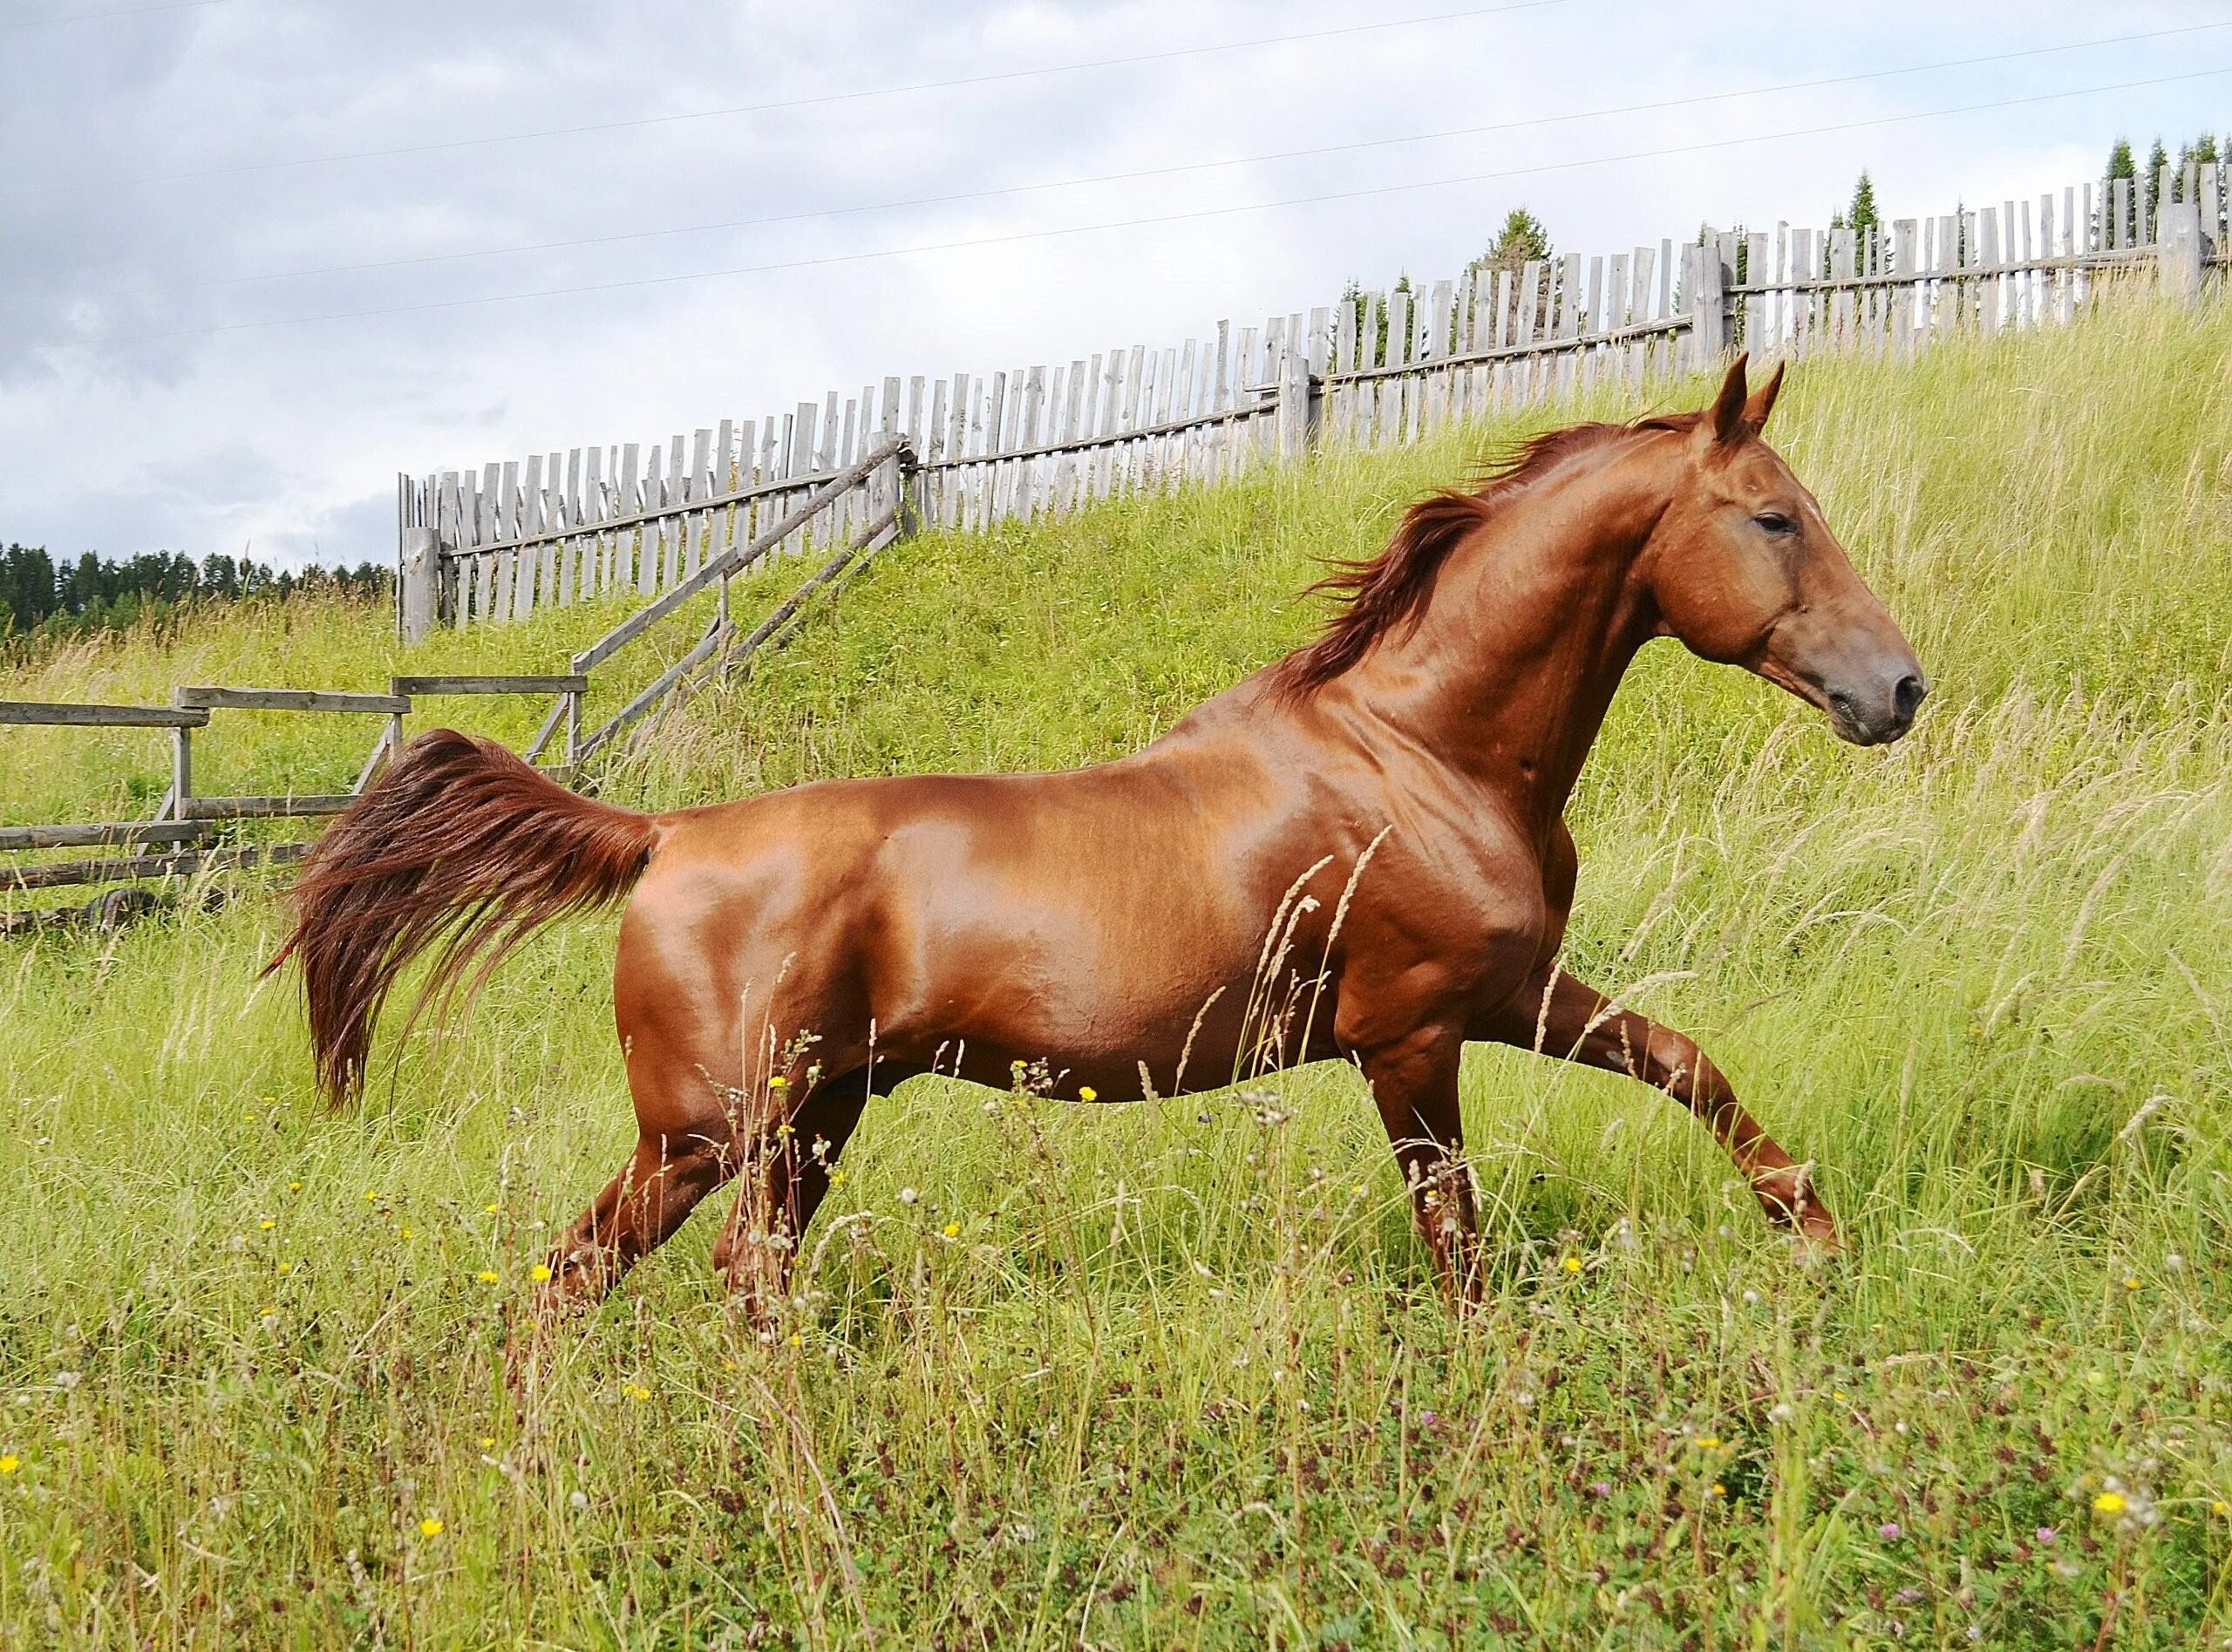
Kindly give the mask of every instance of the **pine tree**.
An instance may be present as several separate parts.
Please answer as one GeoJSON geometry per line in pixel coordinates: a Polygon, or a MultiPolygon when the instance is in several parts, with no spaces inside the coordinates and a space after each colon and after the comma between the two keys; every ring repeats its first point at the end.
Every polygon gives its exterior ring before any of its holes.
{"type": "Polygon", "coordinates": [[[2155,199],[2161,173],[2168,163],[2168,156],[2162,140],[2158,135],[2153,145],[2146,171],[2133,193],[2145,201],[2147,219],[2151,222],[2160,204],[2155,199]]]}
{"type": "Polygon", "coordinates": [[[1870,174],[1864,169],[1858,178],[1847,218],[1847,226],[1857,232],[1864,238],[1868,233],[1880,228],[1882,221],[1870,174]]]}
{"type": "Polygon", "coordinates": [[[1509,213],[1497,237],[1481,260],[1480,266],[1492,270],[1520,270],[1527,262],[1548,260],[1553,246],[1546,228],[1537,217],[1523,207],[1514,207],[1509,213]]]}
{"type": "Polygon", "coordinates": [[[2173,180],[2173,201],[2184,201],[2187,169],[2190,167],[2196,167],[2219,162],[2222,159],[2215,135],[2203,132],[2197,139],[2181,144],[2173,180]]]}

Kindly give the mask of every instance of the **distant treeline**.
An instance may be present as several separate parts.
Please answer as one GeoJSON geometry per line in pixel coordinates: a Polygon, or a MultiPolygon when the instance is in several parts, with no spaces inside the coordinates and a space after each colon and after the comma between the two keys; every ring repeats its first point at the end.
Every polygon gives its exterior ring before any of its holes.
{"type": "Polygon", "coordinates": [[[143,617],[165,614],[192,603],[285,599],[297,593],[327,593],[373,597],[390,592],[392,571],[369,561],[328,570],[315,563],[298,570],[275,570],[269,564],[213,554],[200,562],[181,553],[150,553],[118,561],[87,552],[73,561],[58,564],[44,548],[10,545],[0,562],[0,637],[15,642],[69,637],[127,627],[143,617]]]}

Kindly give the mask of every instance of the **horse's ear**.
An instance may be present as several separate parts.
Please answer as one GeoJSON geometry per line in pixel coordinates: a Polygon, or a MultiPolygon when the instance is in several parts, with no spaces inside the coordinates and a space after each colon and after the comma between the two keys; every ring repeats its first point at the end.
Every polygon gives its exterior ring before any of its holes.
{"type": "Polygon", "coordinates": [[[1748,353],[1739,353],[1732,364],[1711,409],[1711,422],[1716,441],[1722,445],[1732,444],[1747,433],[1744,428],[1747,399],[1746,371],[1748,353]]]}
{"type": "Polygon", "coordinates": [[[1745,406],[1742,418],[1754,436],[1762,432],[1778,397],[1783,383],[1787,361],[1777,362],[1771,377],[1750,396],[1745,406]]]}

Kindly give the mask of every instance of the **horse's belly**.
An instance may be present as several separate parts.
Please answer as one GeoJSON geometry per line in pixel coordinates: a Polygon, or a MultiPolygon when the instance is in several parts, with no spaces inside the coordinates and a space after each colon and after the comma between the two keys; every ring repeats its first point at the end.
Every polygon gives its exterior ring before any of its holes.
{"type": "Polygon", "coordinates": [[[1087,1084],[1102,1094],[1140,1094],[1143,1063],[1157,1089],[1175,1088],[1181,1062],[1221,1061],[1228,1077],[1276,897],[1261,912],[1247,885],[1175,844],[1152,846],[1136,840],[1117,846],[1064,845],[1068,853],[930,856],[888,883],[874,921],[873,989],[881,1043],[888,1026],[926,1062],[967,1048],[969,1077],[985,1077],[978,1063],[997,1063],[997,1080],[1017,1061],[1072,1075],[1066,1089],[1087,1084]]]}

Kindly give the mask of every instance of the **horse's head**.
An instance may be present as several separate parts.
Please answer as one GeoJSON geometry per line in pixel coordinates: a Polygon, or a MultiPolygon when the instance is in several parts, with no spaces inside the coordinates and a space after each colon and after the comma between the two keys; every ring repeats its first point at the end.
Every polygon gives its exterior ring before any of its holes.
{"type": "Polygon", "coordinates": [[[1645,547],[1641,568],[1657,612],[1659,634],[1676,636],[1701,658],[1742,666],[1824,710],[1839,737],[1863,746],[1895,741],[1909,730],[1929,688],[1914,652],[1882,604],[1855,572],[1814,497],[1760,434],[1781,385],[1782,368],[1747,399],[1745,357],[1738,357],[1716,399],[1688,432],[1687,472],[1645,547]]]}

